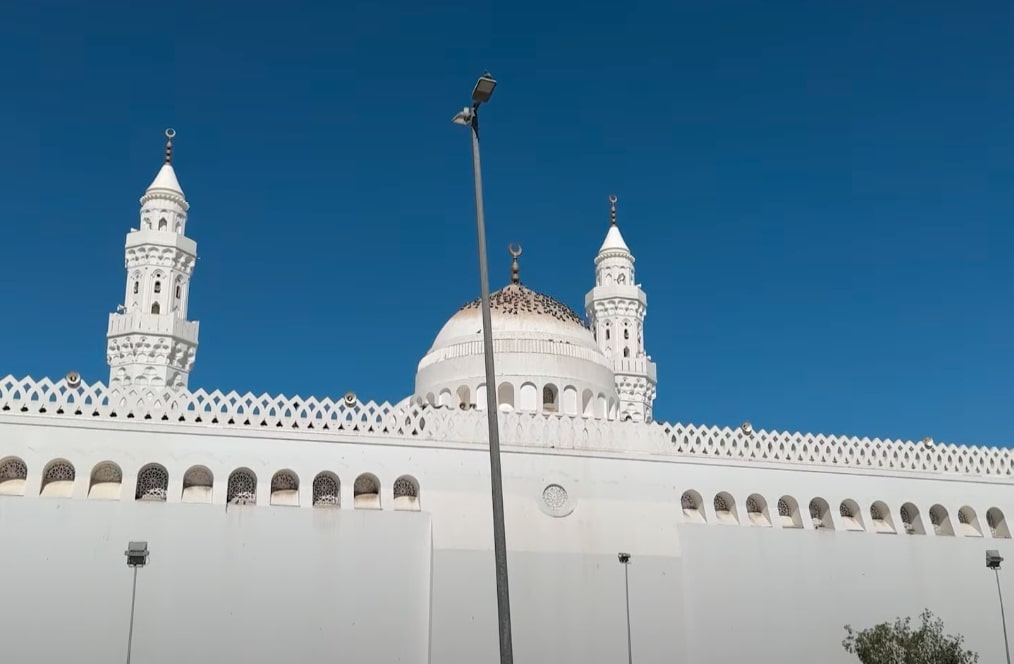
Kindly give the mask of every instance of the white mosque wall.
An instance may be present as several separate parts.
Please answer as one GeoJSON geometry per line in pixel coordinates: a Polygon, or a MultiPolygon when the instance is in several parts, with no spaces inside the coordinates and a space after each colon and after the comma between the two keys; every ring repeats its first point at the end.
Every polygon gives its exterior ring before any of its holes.
{"type": "Polygon", "coordinates": [[[0,498],[0,563],[6,571],[0,637],[6,662],[123,662],[126,655],[133,575],[123,554],[129,540],[147,540],[151,552],[148,565],[138,570],[132,660],[151,664],[291,661],[428,662],[431,549],[429,517],[419,514],[201,505],[171,505],[130,501],[31,499],[4,496],[0,498]]]}

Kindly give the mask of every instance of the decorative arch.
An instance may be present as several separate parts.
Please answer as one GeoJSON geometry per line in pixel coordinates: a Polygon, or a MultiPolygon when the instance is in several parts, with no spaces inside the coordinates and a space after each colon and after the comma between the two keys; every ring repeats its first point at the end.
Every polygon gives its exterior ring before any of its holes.
{"type": "Polygon", "coordinates": [[[394,510],[420,511],[419,488],[419,483],[415,478],[408,475],[403,475],[396,479],[393,486],[394,500],[394,510]]]}
{"type": "Polygon", "coordinates": [[[457,394],[459,405],[462,409],[466,409],[472,405],[470,390],[469,385],[462,385],[457,388],[457,394]]]}
{"type": "Polygon", "coordinates": [[[356,478],[353,488],[354,504],[354,509],[381,509],[380,488],[381,486],[379,481],[375,475],[368,473],[364,473],[356,478]]]}
{"type": "Polygon", "coordinates": [[[771,522],[766,501],[760,494],[750,494],[746,502],[747,516],[749,521],[754,525],[765,527],[771,527],[771,522]]]}
{"type": "Polygon", "coordinates": [[[958,534],[968,537],[982,537],[982,533],[980,523],[977,515],[974,509],[967,505],[962,507],[958,511],[958,534]]]}
{"type": "Polygon", "coordinates": [[[71,497],[76,476],[76,471],[73,465],[68,461],[60,459],[49,462],[44,470],[40,495],[44,497],[71,497]]]}
{"type": "Polygon", "coordinates": [[[246,468],[242,468],[233,471],[228,478],[227,491],[227,503],[234,505],[255,505],[257,492],[257,479],[254,472],[246,468]]]}
{"type": "Polygon", "coordinates": [[[697,492],[693,490],[686,490],[681,497],[681,505],[684,516],[689,523],[706,523],[706,517],[703,508],[703,501],[701,495],[697,492]]]}
{"type": "Polygon", "coordinates": [[[785,495],[780,498],[777,503],[777,507],[779,518],[779,523],[782,528],[795,529],[801,529],[803,526],[799,505],[795,498],[785,495]]]}
{"type": "Polygon", "coordinates": [[[581,402],[581,411],[584,417],[595,417],[595,402],[594,393],[589,388],[582,391],[581,402]]]}
{"type": "Polygon", "coordinates": [[[526,381],[520,385],[518,396],[518,401],[517,406],[518,410],[532,412],[536,412],[540,410],[540,402],[538,393],[538,389],[534,383],[526,381]]]}
{"type": "Polygon", "coordinates": [[[840,503],[839,512],[843,526],[846,531],[864,531],[865,527],[859,505],[853,499],[845,499],[840,503]]]}
{"type": "Polygon", "coordinates": [[[578,395],[577,388],[573,385],[565,385],[559,398],[558,412],[573,417],[581,414],[578,403],[578,395]]]}
{"type": "Polygon", "coordinates": [[[514,385],[509,382],[502,382],[497,389],[497,403],[501,411],[510,411],[515,409],[515,392],[514,385]]]}
{"type": "Polygon", "coordinates": [[[901,506],[899,513],[901,518],[902,528],[906,534],[917,535],[922,535],[926,532],[922,522],[921,514],[918,509],[914,504],[909,502],[901,506]]]}
{"type": "Polygon", "coordinates": [[[154,302],[156,303],[153,303],[150,310],[151,314],[155,314],[156,315],[160,314],[160,305],[158,302],[154,302]]]}
{"type": "Polygon", "coordinates": [[[883,501],[876,501],[870,505],[870,517],[873,531],[877,533],[892,534],[896,534],[896,531],[890,509],[883,501]]]}
{"type": "Polygon", "coordinates": [[[546,412],[559,412],[559,389],[554,383],[547,383],[542,390],[542,410],[546,412]]]}
{"type": "Polygon", "coordinates": [[[829,506],[826,500],[820,497],[815,497],[810,502],[808,508],[811,521],[815,529],[819,529],[834,530],[834,525],[829,506]]]}
{"type": "Polygon", "coordinates": [[[270,505],[293,506],[299,506],[299,480],[297,474],[290,470],[283,470],[275,473],[271,480],[270,489],[270,505]]]}
{"type": "Polygon", "coordinates": [[[213,473],[205,466],[197,465],[189,468],[184,474],[181,501],[185,503],[212,503],[214,478],[213,473]]]}
{"type": "Polygon", "coordinates": [[[119,500],[121,493],[123,472],[116,463],[109,461],[97,463],[91,473],[88,494],[88,499],[109,500],[119,500]]]}
{"type": "Polygon", "coordinates": [[[440,390],[439,395],[439,405],[443,407],[451,407],[455,404],[453,404],[454,397],[450,389],[445,387],[440,390]]]}
{"type": "Polygon", "coordinates": [[[20,496],[24,495],[27,476],[27,465],[20,457],[11,456],[0,460],[0,495],[20,496]]]}
{"type": "Polygon", "coordinates": [[[167,218],[163,217],[159,219],[158,226],[158,230],[163,231],[168,229],[168,223],[167,218]]]}
{"type": "Polygon", "coordinates": [[[720,492],[713,498],[713,505],[715,512],[717,521],[720,523],[731,524],[738,524],[739,522],[734,498],[728,492],[720,492]]]}
{"type": "Polygon", "coordinates": [[[1011,538],[1010,530],[1005,518],[1003,511],[996,507],[988,508],[986,515],[987,525],[989,528],[991,536],[995,538],[1002,538],[1007,539],[1011,538]]]}
{"type": "Polygon", "coordinates": [[[942,536],[952,536],[955,534],[948,511],[942,505],[936,504],[931,507],[929,511],[930,520],[935,535],[942,536]]]}
{"type": "Polygon", "coordinates": [[[137,474],[135,492],[135,500],[162,502],[167,500],[169,477],[167,469],[158,463],[151,463],[142,467],[137,474]]]}
{"type": "Polygon", "coordinates": [[[313,507],[331,507],[336,508],[340,507],[340,481],[337,475],[329,471],[322,471],[314,478],[312,487],[313,495],[313,507]]]}

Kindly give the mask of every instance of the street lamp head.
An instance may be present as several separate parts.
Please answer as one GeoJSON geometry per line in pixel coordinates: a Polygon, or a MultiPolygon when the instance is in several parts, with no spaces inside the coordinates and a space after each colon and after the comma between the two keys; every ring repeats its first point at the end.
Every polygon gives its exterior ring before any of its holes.
{"type": "Polygon", "coordinates": [[[125,553],[127,560],[128,567],[142,567],[146,564],[149,554],[147,541],[133,541],[128,543],[128,547],[125,553]]]}
{"type": "Polygon", "coordinates": [[[623,552],[619,552],[618,555],[618,559],[621,564],[629,564],[631,556],[631,554],[623,552]]]}
{"type": "Polygon", "coordinates": [[[472,101],[475,106],[488,102],[491,97],[496,86],[496,82],[487,70],[478,80],[472,92],[472,101]]]}
{"type": "Polygon", "coordinates": [[[986,565],[987,569],[1000,569],[1000,565],[1004,558],[1000,555],[998,550],[986,550],[986,565]]]}

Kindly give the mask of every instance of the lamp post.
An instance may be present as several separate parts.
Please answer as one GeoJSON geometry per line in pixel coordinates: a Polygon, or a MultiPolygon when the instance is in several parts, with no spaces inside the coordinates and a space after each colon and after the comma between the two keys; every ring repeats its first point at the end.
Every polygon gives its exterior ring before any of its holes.
{"type": "Polygon", "coordinates": [[[632,664],[631,626],[630,619],[629,582],[629,568],[631,555],[628,553],[620,552],[618,555],[618,560],[624,566],[625,588],[626,622],[627,638],[628,664],[632,664]]]}
{"type": "Polygon", "coordinates": [[[146,565],[149,553],[147,542],[141,541],[130,541],[125,552],[128,567],[133,568],[133,581],[127,647],[126,664],[130,664],[131,658],[132,638],[134,619],[135,602],[136,598],[137,574],[138,568],[146,565]]]}
{"type": "Polygon", "coordinates": [[[1004,559],[1000,555],[998,550],[986,550],[986,567],[993,570],[996,578],[1000,608],[1000,613],[1005,645],[1006,663],[1011,664],[1009,645],[1005,619],[1003,600],[1001,586],[999,579],[999,575],[1000,565],[1004,559]]]}
{"type": "Polygon", "coordinates": [[[488,419],[492,498],[493,526],[499,628],[500,664],[513,664],[510,607],[504,517],[502,477],[499,440],[497,395],[494,366],[492,329],[480,158],[478,110],[480,106],[491,98],[497,82],[487,72],[478,79],[472,92],[472,104],[454,116],[453,123],[470,127],[471,131],[481,302],[486,389],[486,407],[488,419]]]}

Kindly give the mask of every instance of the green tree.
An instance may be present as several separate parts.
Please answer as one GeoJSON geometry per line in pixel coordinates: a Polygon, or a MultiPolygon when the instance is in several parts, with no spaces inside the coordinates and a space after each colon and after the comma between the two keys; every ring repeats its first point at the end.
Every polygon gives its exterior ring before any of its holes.
{"type": "Polygon", "coordinates": [[[943,631],[943,622],[926,609],[919,615],[923,626],[913,631],[910,618],[896,619],[893,624],[886,622],[858,632],[849,625],[845,625],[846,637],[842,644],[846,651],[857,656],[863,664],[976,664],[979,660],[979,655],[962,647],[964,637],[947,635],[943,631]]]}

